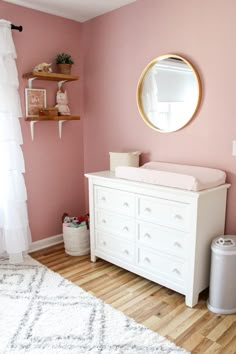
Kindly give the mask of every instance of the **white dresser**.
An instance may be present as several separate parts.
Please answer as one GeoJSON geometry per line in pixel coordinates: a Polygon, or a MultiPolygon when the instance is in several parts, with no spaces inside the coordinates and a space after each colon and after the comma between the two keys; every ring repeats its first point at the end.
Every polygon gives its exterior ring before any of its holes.
{"type": "Polygon", "coordinates": [[[106,171],[84,175],[89,178],[90,237],[91,247],[91,259],[94,263],[97,257],[101,258],[185,295],[186,305],[192,307],[197,304],[199,293],[209,285],[210,249],[210,245],[213,238],[224,234],[225,216],[227,189],[230,185],[226,184],[199,192],[193,192],[184,190],[153,185],[116,178],[112,172],[106,171]]]}

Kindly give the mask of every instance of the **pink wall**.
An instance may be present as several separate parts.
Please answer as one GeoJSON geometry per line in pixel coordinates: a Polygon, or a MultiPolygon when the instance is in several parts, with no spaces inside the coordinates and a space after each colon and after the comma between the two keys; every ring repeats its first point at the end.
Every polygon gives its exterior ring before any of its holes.
{"type": "Polygon", "coordinates": [[[225,170],[228,176],[227,181],[233,183],[228,196],[226,233],[236,233],[235,211],[236,207],[236,158],[232,156],[232,140],[236,138],[236,110],[235,67],[236,47],[234,40],[236,33],[236,24],[235,19],[236,5],[235,0],[206,0],[201,5],[195,0],[140,0],[135,3],[87,22],[82,27],[84,66],[84,95],[85,99],[83,116],[85,124],[84,129],[85,172],[109,169],[109,151],[138,150],[143,152],[142,162],[156,160],[213,167],[225,170]],[[185,56],[196,66],[201,76],[203,91],[201,107],[195,119],[184,129],[175,133],[161,134],[149,128],[139,116],[135,97],[137,83],[142,70],[153,58],[166,53],[175,53],[185,56]]]}
{"type": "MultiPolygon", "coordinates": [[[[109,169],[109,151],[122,150],[142,150],[142,162],[153,160],[208,166],[225,170],[232,186],[229,192],[227,211],[227,233],[236,233],[236,223],[234,213],[236,206],[236,176],[235,172],[236,160],[232,155],[232,140],[236,138],[234,59],[236,55],[236,47],[233,40],[236,33],[236,25],[234,17],[236,9],[235,0],[207,0],[200,6],[196,0],[141,0],[83,24],[6,3],[0,0],[0,17],[24,26],[22,34],[14,30],[13,34],[18,56],[17,62],[20,81],[20,93],[24,110],[24,89],[27,85],[27,81],[22,79],[22,74],[31,71],[36,64],[44,61],[51,62],[59,51],[68,51],[75,60],[74,73],[80,75],[80,80],[67,84],[71,113],[81,116],[81,121],[64,123],[62,140],[59,139],[57,123],[51,122],[37,123],[35,129],[35,141],[31,141],[28,122],[21,120],[24,142],[23,148],[26,165],[25,178],[28,192],[29,219],[34,241],[61,233],[61,215],[65,210],[73,216],[85,212],[84,191],[84,170],[88,172],[109,169]],[[183,130],[168,134],[161,134],[147,127],[139,115],[136,103],[136,87],[141,72],[151,59],[165,53],[177,53],[186,57],[197,67],[201,77],[203,88],[202,104],[196,118],[183,130]]],[[[54,104],[56,83],[34,82],[34,88],[48,88],[48,105],[54,104]]]]}
{"type": "MultiPolygon", "coordinates": [[[[61,233],[61,217],[65,210],[72,215],[77,215],[85,212],[84,200],[83,153],[83,117],[80,121],[66,122],[63,126],[62,140],[59,139],[57,122],[47,122],[37,123],[35,127],[35,140],[31,142],[29,123],[21,119],[21,123],[24,142],[23,146],[26,168],[25,179],[28,192],[28,202],[29,220],[33,241],[56,235],[61,233]]],[[[17,25],[22,25],[24,29],[22,33],[13,30],[14,41],[18,55],[17,63],[20,82],[19,90],[22,101],[22,108],[24,113],[24,89],[27,85],[27,81],[22,78],[22,74],[31,71],[38,64],[42,62],[52,62],[58,53],[64,51],[70,53],[75,61],[73,73],[80,75],[81,67],[81,54],[79,50],[81,27],[80,23],[13,5],[0,1],[0,11],[1,17],[17,25]]],[[[73,115],[81,115],[81,85],[80,80],[72,83],[66,84],[68,89],[69,106],[73,115]]],[[[48,105],[54,105],[57,84],[53,82],[36,81],[32,84],[34,88],[47,88],[48,105]]]]}

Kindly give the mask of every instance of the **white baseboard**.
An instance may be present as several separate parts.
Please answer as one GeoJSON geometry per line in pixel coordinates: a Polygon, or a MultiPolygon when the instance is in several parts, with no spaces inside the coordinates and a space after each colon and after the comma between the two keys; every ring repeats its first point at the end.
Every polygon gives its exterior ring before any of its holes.
{"type": "Polygon", "coordinates": [[[55,245],[63,242],[63,234],[58,234],[60,235],[57,235],[50,237],[37,241],[32,242],[32,243],[28,252],[30,253],[35,251],[39,250],[55,245]]]}

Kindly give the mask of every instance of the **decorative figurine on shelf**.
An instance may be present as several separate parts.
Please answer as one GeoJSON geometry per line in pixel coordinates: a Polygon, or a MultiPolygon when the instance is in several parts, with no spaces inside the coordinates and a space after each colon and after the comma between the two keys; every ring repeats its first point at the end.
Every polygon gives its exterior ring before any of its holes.
{"type": "Polygon", "coordinates": [[[68,104],[67,92],[65,90],[65,92],[61,89],[60,88],[57,92],[56,99],[56,103],[57,103],[55,107],[58,108],[59,115],[70,115],[70,110],[68,104]]]}
{"type": "Polygon", "coordinates": [[[49,63],[40,63],[42,64],[38,64],[33,70],[33,72],[39,72],[50,73],[52,72],[52,68],[51,67],[52,63],[48,64],[49,63]]]}

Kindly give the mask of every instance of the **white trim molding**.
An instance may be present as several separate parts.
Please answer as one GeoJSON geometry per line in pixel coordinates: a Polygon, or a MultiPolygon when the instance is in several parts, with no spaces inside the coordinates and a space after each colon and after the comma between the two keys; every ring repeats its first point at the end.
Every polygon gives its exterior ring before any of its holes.
{"type": "Polygon", "coordinates": [[[29,253],[46,248],[54,245],[59,244],[63,242],[63,234],[58,234],[60,235],[57,235],[40,240],[32,242],[32,243],[30,246],[29,253]]]}

